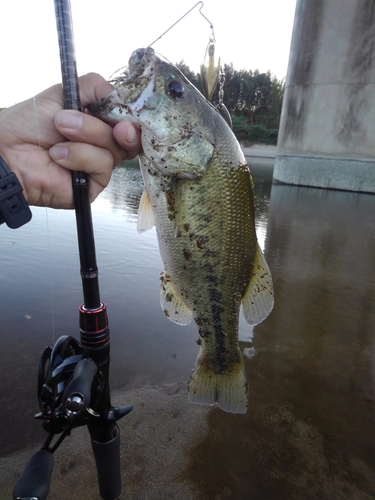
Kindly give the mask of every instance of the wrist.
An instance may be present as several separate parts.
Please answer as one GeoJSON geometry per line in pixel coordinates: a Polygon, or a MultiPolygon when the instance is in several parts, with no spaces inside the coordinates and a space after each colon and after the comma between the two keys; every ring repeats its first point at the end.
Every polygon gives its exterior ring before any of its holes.
{"type": "Polygon", "coordinates": [[[22,188],[18,179],[15,173],[11,172],[5,160],[0,155],[0,224],[5,222],[10,228],[15,229],[29,222],[32,216],[30,209],[22,193],[22,188]]]}

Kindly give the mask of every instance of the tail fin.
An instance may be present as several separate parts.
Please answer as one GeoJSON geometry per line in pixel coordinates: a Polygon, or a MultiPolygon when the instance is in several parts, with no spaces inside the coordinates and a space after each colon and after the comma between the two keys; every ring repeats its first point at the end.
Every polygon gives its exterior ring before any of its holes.
{"type": "Polygon", "coordinates": [[[205,353],[201,350],[198,356],[195,369],[189,382],[189,402],[204,405],[210,405],[217,403],[220,408],[227,412],[243,414],[247,412],[247,395],[248,385],[246,379],[243,360],[241,355],[241,362],[231,372],[219,374],[216,374],[212,371],[207,369],[202,361],[205,353]]]}

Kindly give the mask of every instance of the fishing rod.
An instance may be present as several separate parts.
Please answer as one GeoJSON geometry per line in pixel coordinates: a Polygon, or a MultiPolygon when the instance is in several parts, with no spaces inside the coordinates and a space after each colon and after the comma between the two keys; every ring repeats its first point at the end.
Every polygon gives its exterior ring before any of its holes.
{"type": "MultiPolygon", "coordinates": [[[[75,208],[81,275],[84,302],[79,308],[80,342],[71,336],[66,335],[59,338],[53,348],[47,346],[40,357],[38,377],[38,398],[41,411],[35,417],[43,421],[43,427],[49,434],[42,448],[32,456],[23,473],[13,490],[13,500],[45,500],[48,495],[54,464],[54,452],[73,428],[86,425],[89,431],[96,463],[100,495],[103,500],[117,500],[121,492],[120,447],[120,436],[117,421],[132,410],[132,406],[114,408],[111,404],[109,382],[110,348],[110,336],[106,306],[100,299],[99,285],[92,217],[89,196],[89,177],[83,172],[72,172],[73,195],[75,208]],[[54,438],[59,435],[53,445],[54,438]]],[[[61,65],[64,108],[81,111],[72,22],[70,0],[54,0],[61,65]]]]}

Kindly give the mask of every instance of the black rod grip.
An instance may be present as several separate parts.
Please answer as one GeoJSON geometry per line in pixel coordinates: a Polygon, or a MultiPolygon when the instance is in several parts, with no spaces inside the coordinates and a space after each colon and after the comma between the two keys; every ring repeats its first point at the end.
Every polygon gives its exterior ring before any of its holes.
{"type": "Polygon", "coordinates": [[[26,499],[46,500],[48,495],[54,464],[54,457],[52,453],[46,450],[40,450],[32,456],[27,465],[21,477],[13,489],[13,500],[26,499]]]}
{"type": "Polygon", "coordinates": [[[92,448],[94,453],[97,469],[99,487],[100,495],[103,500],[117,500],[121,493],[121,486],[120,451],[120,434],[116,425],[116,436],[110,441],[102,443],[91,439],[92,448]]]}

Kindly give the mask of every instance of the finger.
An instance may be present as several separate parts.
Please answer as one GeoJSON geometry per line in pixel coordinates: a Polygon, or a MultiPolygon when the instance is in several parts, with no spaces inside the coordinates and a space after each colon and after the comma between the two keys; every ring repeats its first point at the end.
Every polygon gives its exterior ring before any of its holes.
{"type": "Polygon", "coordinates": [[[113,158],[113,166],[118,165],[123,158],[127,157],[127,152],[114,140],[112,128],[102,121],[90,115],[76,111],[70,110],[62,110],[56,114],[55,121],[56,128],[67,138],[75,142],[91,144],[97,147],[107,149],[111,154],[113,158]]]}
{"type": "MultiPolygon", "coordinates": [[[[112,85],[104,79],[101,75],[94,73],[90,73],[81,77],[80,78],[80,91],[82,104],[84,107],[91,103],[96,101],[110,93],[113,89],[112,85]]],[[[113,130],[113,135],[120,146],[128,152],[127,159],[133,159],[141,150],[141,134],[140,129],[132,124],[128,121],[122,121],[115,126],[113,130]]]]}
{"type": "Polygon", "coordinates": [[[113,90],[112,85],[108,82],[100,75],[96,73],[88,73],[88,74],[81,76],[79,80],[81,103],[84,108],[89,104],[95,102],[109,93],[113,90]]]}
{"type": "Polygon", "coordinates": [[[59,165],[67,169],[75,171],[82,171],[91,176],[91,178],[103,188],[107,186],[111,176],[113,165],[113,155],[106,149],[84,143],[66,142],[54,145],[49,151],[50,157],[59,165]]]}
{"type": "Polygon", "coordinates": [[[127,151],[127,159],[133,158],[138,155],[141,150],[141,130],[129,121],[121,121],[114,127],[113,131],[113,135],[116,140],[121,147],[127,151]]]}

